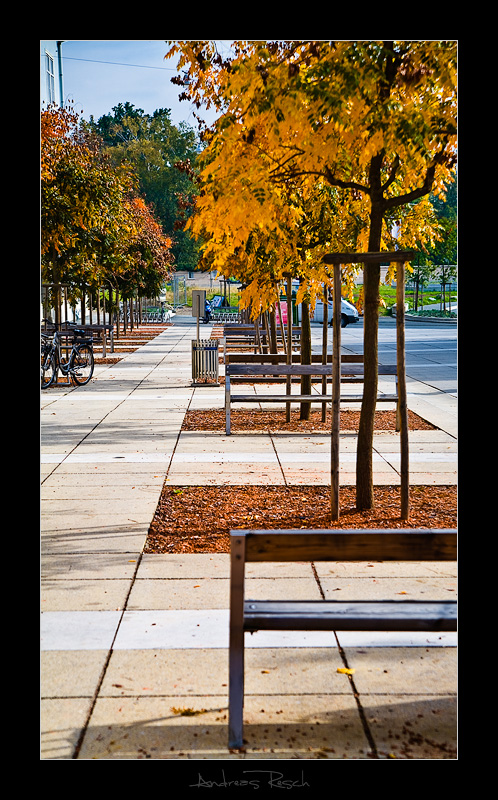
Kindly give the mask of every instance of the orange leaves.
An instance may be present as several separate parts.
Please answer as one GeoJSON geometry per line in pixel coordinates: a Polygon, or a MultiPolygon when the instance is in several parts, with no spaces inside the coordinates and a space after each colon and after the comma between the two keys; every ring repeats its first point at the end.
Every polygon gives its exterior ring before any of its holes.
{"type": "Polygon", "coordinates": [[[112,165],[98,138],[81,125],[78,116],[64,109],[51,107],[41,114],[41,203],[43,279],[48,283],[59,282],[62,278],[69,282],[91,281],[104,275],[123,278],[131,286],[147,283],[155,291],[163,282],[172,259],[170,238],[165,236],[154,215],[143,199],[134,195],[136,177],[127,163],[112,165]]]}

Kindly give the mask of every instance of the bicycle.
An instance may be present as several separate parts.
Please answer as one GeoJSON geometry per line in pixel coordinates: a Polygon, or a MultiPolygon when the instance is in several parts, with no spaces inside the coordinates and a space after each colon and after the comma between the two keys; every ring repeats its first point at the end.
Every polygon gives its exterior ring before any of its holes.
{"type": "Polygon", "coordinates": [[[67,361],[63,361],[61,357],[61,332],[56,330],[51,334],[41,333],[41,388],[45,389],[57,382],[59,369],[64,376],[69,376],[76,385],[85,385],[90,381],[94,370],[94,357],[92,340],[85,337],[85,332],[75,327],[71,351],[67,361]]]}

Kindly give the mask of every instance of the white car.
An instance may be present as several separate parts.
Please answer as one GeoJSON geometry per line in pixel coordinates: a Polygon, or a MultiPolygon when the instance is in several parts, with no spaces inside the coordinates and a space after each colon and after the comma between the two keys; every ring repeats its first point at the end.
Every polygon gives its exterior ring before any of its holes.
{"type": "MultiPolygon", "coordinates": [[[[343,329],[347,325],[351,323],[355,323],[359,321],[359,314],[356,308],[348,301],[341,297],[341,326],[343,329]]],[[[329,301],[329,305],[332,312],[333,303],[329,301]]],[[[332,318],[329,324],[332,325],[332,318]]]]}
{"type": "MultiPolygon", "coordinates": [[[[355,323],[359,321],[359,314],[356,308],[348,301],[341,297],[341,327],[343,328],[351,323],[355,323]]],[[[313,317],[314,322],[323,323],[323,301],[317,300],[313,317]]],[[[331,327],[333,320],[333,302],[329,301],[328,305],[327,318],[331,327]]]]}

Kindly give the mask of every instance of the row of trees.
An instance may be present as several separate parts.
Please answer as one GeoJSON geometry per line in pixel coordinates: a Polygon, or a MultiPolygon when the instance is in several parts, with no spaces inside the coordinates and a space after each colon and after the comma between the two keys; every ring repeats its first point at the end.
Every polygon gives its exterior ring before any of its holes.
{"type": "MultiPolygon", "coordinates": [[[[332,252],[429,251],[444,233],[430,198],[443,201],[456,171],[456,42],[439,41],[240,41],[232,42],[230,58],[224,58],[211,41],[172,41],[168,55],[179,55],[180,76],[174,80],[182,86],[184,98],[217,110],[216,124],[202,129],[204,148],[199,159],[199,195],[187,228],[202,242],[202,265],[227,277],[234,276],[243,282],[242,302],[254,316],[275,305],[287,276],[300,280],[297,302],[312,306],[332,280],[322,258],[332,252]]],[[[374,415],[376,404],[380,265],[370,264],[364,271],[364,338],[365,380],[358,441],[357,472],[357,507],[373,507],[372,452],[374,415]]],[[[352,286],[358,267],[351,265],[341,275],[345,289],[352,286]]],[[[394,278],[394,266],[388,272],[388,279],[394,278]]]]}
{"type": "Polygon", "coordinates": [[[169,121],[169,111],[160,110],[150,118],[128,104],[120,105],[96,123],[92,118],[88,124],[70,110],[51,106],[41,113],[41,243],[42,281],[52,286],[50,298],[58,321],[61,283],[67,285],[70,304],[79,298],[83,286],[88,295],[100,286],[107,289],[109,307],[116,306],[119,297],[125,301],[136,295],[153,297],[160,294],[177,258],[177,267],[190,268],[197,259],[195,242],[181,230],[185,216],[190,212],[192,183],[185,167],[195,151],[195,136],[191,130],[178,130],[169,121]]]}

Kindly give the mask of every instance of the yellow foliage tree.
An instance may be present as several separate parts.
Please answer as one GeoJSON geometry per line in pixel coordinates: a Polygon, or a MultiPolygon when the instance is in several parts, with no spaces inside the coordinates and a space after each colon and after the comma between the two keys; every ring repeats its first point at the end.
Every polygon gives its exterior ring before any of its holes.
{"type": "MultiPolygon", "coordinates": [[[[247,243],[256,235],[272,247],[271,272],[278,280],[291,262],[305,272],[305,292],[327,278],[317,263],[322,252],[375,252],[429,245],[438,234],[428,197],[430,193],[442,196],[456,169],[456,41],[388,41],[232,42],[233,58],[224,61],[213,42],[173,42],[170,53],[179,53],[185,92],[194,102],[215,106],[219,114],[216,124],[204,132],[205,149],[200,158],[202,188],[190,230],[204,237],[206,258],[221,272],[230,271],[234,259],[246,260],[249,275],[255,266],[247,257],[247,243]],[[323,239],[312,251],[303,244],[323,209],[330,212],[323,239]],[[326,186],[331,190],[327,203],[320,208],[321,189],[326,186]],[[392,231],[396,221],[399,233],[395,241],[392,231]]],[[[369,266],[364,273],[364,334],[365,380],[358,441],[357,476],[357,504],[360,509],[373,507],[372,452],[374,417],[377,393],[377,362],[380,266],[369,266]]],[[[258,296],[262,307],[272,301],[271,284],[263,278],[269,266],[262,263],[248,286],[253,304],[258,296]]]]}

